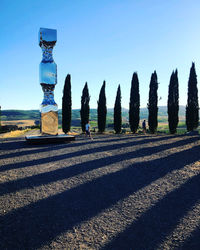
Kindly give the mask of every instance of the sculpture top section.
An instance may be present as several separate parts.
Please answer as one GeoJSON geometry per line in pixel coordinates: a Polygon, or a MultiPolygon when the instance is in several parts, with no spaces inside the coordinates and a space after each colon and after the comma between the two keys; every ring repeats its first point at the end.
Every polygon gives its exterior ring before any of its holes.
{"type": "Polygon", "coordinates": [[[54,106],[55,102],[53,98],[53,92],[54,88],[57,83],[57,66],[53,59],[53,48],[56,43],[57,39],[57,30],[54,29],[40,28],[39,33],[39,46],[41,47],[42,51],[42,60],[40,64],[40,83],[42,86],[43,90],[45,94],[44,99],[42,104],[46,105],[51,103],[54,106]]]}
{"type": "Polygon", "coordinates": [[[55,44],[57,40],[57,30],[54,29],[40,28],[39,33],[39,45],[41,48],[42,44],[49,46],[52,46],[52,48],[55,44]]]}

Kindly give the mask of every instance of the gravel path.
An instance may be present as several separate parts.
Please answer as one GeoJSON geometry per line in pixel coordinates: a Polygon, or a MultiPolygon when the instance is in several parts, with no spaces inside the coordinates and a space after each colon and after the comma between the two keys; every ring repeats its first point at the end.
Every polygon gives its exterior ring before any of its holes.
{"type": "Polygon", "coordinates": [[[68,144],[34,145],[26,145],[24,138],[0,139],[0,249],[123,249],[200,249],[200,136],[128,135],[113,135],[95,135],[93,141],[82,136],[77,136],[76,141],[68,144]]]}

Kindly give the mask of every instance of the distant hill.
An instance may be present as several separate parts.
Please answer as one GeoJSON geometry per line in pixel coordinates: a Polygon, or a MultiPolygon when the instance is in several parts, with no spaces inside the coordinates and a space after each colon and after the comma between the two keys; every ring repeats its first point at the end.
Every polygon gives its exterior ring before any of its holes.
{"type": "Polygon", "coordinates": [[[21,120],[35,120],[39,119],[40,115],[39,110],[2,110],[1,113],[1,120],[4,121],[21,120]]]}
{"type": "MultiPolygon", "coordinates": [[[[2,121],[23,120],[40,120],[40,111],[38,110],[2,110],[1,113],[1,119],[2,121]]],[[[72,125],[75,126],[79,126],[80,124],[80,109],[73,109],[72,112],[72,125]]],[[[165,106],[160,106],[158,112],[158,120],[161,121],[167,121],[167,107],[165,106]]],[[[124,108],[123,107],[122,112],[123,121],[124,123],[128,122],[129,118],[129,110],[124,108]]],[[[147,119],[148,117],[148,109],[146,108],[141,108],[140,111],[140,119],[147,119]]],[[[108,109],[107,114],[107,124],[112,123],[113,123],[113,109],[108,109]]],[[[97,121],[97,110],[95,109],[90,109],[90,120],[93,121],[97,121]]],[[[180,120],[184,120],[185,118],[185,106],[180,106],[179,109],[179,114],[180,120]]],[[[61,124],[62,117],[62,113],[61,108],[58,112],[59,120],[59,124],[61,124]]]]}

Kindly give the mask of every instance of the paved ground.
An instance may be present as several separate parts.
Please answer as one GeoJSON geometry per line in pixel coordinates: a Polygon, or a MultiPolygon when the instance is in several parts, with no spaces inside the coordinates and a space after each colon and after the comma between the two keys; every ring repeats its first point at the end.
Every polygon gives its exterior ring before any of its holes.
{"type": "Polygon", "coordinates": [[[200,136],[184,136],[116,135],[100,135],[94,137],[93,141],[79,135],[74,143],[67,144],[37,145],[27,145],[23,138],[15,139],[0,139],[0,249],[153,249],[200,249],[200,136]]]}

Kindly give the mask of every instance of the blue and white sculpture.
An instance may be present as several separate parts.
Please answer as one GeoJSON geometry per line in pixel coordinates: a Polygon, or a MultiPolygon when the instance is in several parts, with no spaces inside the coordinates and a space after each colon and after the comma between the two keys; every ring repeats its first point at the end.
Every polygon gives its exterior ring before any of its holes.
{"type": "Polygon", "coordinates": [[[41,48],[43,53],[43,57],[39,69],[39,77],[41,86],[44,93],[44,98],[41,105],[41,130],[42,134],[47,134],[54,135],[58,134],[58,107],[54,99],[54,89],[57,82],[57,66],[53,59],[52,52],[57,40],[57,30],[54,29],[40,28],[39,33],[39,45],[41,48]]]}

